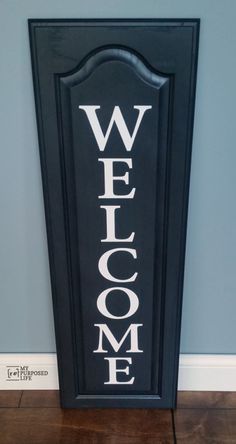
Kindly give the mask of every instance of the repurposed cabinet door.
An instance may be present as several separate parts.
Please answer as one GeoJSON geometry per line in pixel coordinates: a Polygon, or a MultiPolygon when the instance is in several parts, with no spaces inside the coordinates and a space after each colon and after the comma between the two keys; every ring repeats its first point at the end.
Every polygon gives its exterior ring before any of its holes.
{"type": "Polygon", "coordinates": [[[56,336],[61,401],[63,407],[174,407],[176,398],[182,294],[190,165],[196,74],[199,20],[29,20],[30,36],[47,229],[56,336]]]}

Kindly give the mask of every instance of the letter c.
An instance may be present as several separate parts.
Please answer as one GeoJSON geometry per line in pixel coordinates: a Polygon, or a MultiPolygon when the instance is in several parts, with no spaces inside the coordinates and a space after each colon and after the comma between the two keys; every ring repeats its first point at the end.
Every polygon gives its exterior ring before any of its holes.
{"type": "Polygon", "coordinates": [[[104,278],[110,281],[117,282],[123,282],[121,283],[129,282],[133,282],[135,281],[138,274],[137,272],[133,274],[130,278],[124,279],[118,279],[116,278],[112,275],[111,274],[108,269],[108,260],[112,254],[117,253],[115,252],[122,251],[127,252],[132,255],[135,260],[137,258],[137,254],[135,249],[125,248],[116,248],[107,251],[103,254],[99,260],[98,265],[98,267],[99,271],[104,278]]]}

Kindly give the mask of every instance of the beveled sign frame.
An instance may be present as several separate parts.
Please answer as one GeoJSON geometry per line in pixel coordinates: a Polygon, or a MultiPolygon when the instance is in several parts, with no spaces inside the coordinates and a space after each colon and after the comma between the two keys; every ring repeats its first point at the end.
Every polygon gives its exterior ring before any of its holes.
{"type": "MultiPolygon", "coordinates": [[[[59,20],[29,19],[29,26],[42,174],[55,324],[61,403],[63,407],[174,407],[176,403],[177,382],[187,217],[199,32],[200,19],[114,20],[59,20]],[[136,123],[132,115],[137,111],[144,120],[137,133],[140,140],[133,155],[136,165],[141,166],[145,155],[143,146],[150,155],[148,166],[154,165],[150,172],[151,187],[144,167],[133,175],[139,190],[143,187],[151,196],[143,216],[139,209],[146,199],[137,196],[133,213],[139,214],[140,221],[137,225],[137,244],[145,259],[137,269],[146,276],[143,286],[146,292],[140,303],[141,323],[132,325],[145,326],[144,335],[140,340],[142,357],[133,351],[134,369],[137,374],[137,387],[129,385],[133,379],[122,374],[131,375],[131,366],[116,367],[117,373],[113,380],[107,369],[103,369],[100,357],[94,354],[103,347],[94,350],[97,330],[92,328],[92,318],[96,319],[92,293],[101,286],[93,265],[93,251],[84,240],[92,225],[93,214],[98,221],[91,233],[94,250],[95,263],[105,250],[99,250],[95,243],[97,233],[104,231],[92,195],[100,180],[96,175],[91,126],[88,122],[89,112],[102,112],[93,100],[103,100],[96,86],[104,79],[108,92],[104,103],[113,106],[114,121],[119,131],[110,130],[111,138],[117,143],[124,140],[117,116],[127,122],[129,133],[136,123]],[[116,88],[120,95],[122,106],[112,101],[116,94],[116,88]],[[145,242],[154,250],[149,256],[145,248],[145,242]],[[118,372],[122,387],[114,385],[118,372]],[[155,110],[157,118],[153,120],[150,109],[155,110]],[[138,100],[131,106],[134,92],[138,100]],[[81,217],[84,209],[87,219],[81,217]],[[88,262],[91,266],[87,277],[88,262]],[[144,232],[149,221],[151,226],[144,232]],[[138,232],[143,239],[138,241],[138,232]],[[91,160],[92,169],[87,168],[91,160]]],[[[109,155],[119,161],[122,155],[131,171],[132,160],[115,148],[109,155]]],[[[112,331],[116,340],[120,339],[119,350],[124,346],[117,320],[112,331]]],[[[101,126],[105,134],[111,115],[110,109],[101,126]]],[[[136,223],[131,210],[127,209],[127,221],[136,223]]],[[[105,164],[104,153],[97,152],[96,159],[105,164]]],[[[136,250],[131,250],[126,242],[124,251],[135,256],[136,250]]],[[[111,266],[113,276],[115,268],[119,269],[123,259],[111,266]]],[[[105,322],[100,308],[98,322],[105,322]]],[[[103,335],[101,324],[93,323],[103,335]]],[[[111,275],[106,267],[106,279],[109,280],[111,275]]],[[[132,362],[131,358],[122,357],[123,361],[132,362]]],[[[116,315],[114,319],[122,319],[126,316],[116,315]]],[[[113,281],[128,282],[121,278],[113,281]]]]}

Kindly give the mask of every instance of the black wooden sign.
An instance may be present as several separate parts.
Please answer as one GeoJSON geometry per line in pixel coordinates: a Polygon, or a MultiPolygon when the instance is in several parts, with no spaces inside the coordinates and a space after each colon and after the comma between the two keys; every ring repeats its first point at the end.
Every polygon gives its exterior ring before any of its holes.
{"type": "Polygon", "coordinates": [[[175,405],[177,378],[187,210],[197,55],[199,20],[29,20],[30,33],[48,238],[62,406],[70,407],[170,407],[175,405]]]}

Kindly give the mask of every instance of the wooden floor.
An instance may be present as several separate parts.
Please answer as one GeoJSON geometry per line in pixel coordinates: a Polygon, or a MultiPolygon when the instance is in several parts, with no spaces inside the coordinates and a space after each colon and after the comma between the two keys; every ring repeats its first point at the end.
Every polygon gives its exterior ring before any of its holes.
{"type": "Polygon", "coordinates": [[[0,391],[0,444],[142,444],[172,443],[191,444],[217,443],[221,444],[228,443],[236,444],[236,393],[200,392],[179,392],[178,401],[178,407],[176,411],[147,409],[116,409],[64,410],[60,409],[58,391],[0,391]]]}

